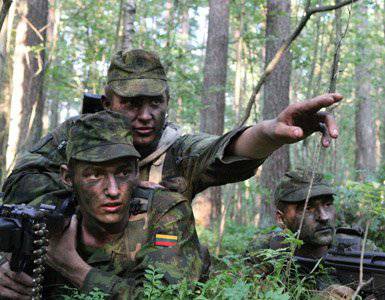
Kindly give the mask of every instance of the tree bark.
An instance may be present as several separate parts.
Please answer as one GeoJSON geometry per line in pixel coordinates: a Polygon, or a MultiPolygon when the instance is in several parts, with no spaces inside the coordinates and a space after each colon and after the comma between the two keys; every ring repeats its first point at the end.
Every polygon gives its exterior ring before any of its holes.
{"type": "MultiPolygon", "coordinates": [[[[185,6],[182,6],[183,11],[182,14],[181,28],[180,37],[180,44],[182,48],[183,48],[185,52],[188,45],[189,32],[190,28],[189,19],[189,8],[185,6]]],[[[179,96],[177,100],[176,119],[176,123],[178,124],[182,122],[183,104],[183,100],[182,96],[179,96]]]]}
{"type": "MultiPolygon", "coordinates": [[[[290,52],[286,52],[279,63],[266,82],[264,89],[263,119],[271,119],[278,115],[289,103],[290,76],[291,72],[291,57],[290,52]]],[[[271,200],[272,193],[278,181],[289,168],[290,164],[289,149],[288,144],[273,153],[263,165],[261,176],[261,185],[265,192],[262,199],[261,211],[260,226],[265,227],[273,224],[273,218],[274,206],[271,200]]],[[[268,0],[267,5],[266,36],[266,65],[268,65],[285,40],[290,36],[290,18],[291,10],[290,1],[268,0]]]]}
{"type": "Polygon", "coordinates": [[[12,5],[12,0],[3,0],[2,7],[1,5],[0,18],[0,31],[1,31],[7,15],[11,5],[12,5]]]}
{"type": "Polygon", "coordinates": [[[16,27],[16,42],[13,67],[14,71],[12,81],[12,93],[10,113],[9,132],[7,155],[7,169],[9,170],[13,163],[17,152],[21,149],[29,130],[30,120],[33,106],[39,97],[41,97],[41,90],[43,86],[44,73],[46,29],[48,12],[48,0],[22,0],[18,2],[19,21],[16,27]]]}
{"type": "MultiPolygon", "coordinates": [[[[200,131],[212,134],[219,135],[223,134],[224,126],[225,94],[227,71],[228,37],[229,27],[229,0],[210,0],[209,4],[210,6],[207,44],[204,71],[203,93],[202,100],[203,108],[200,113],[200,131]]],[[[220,211],[221,195],[219,187],[215,187],[202,193],[196,200],[197,213],[197,222],[206,227],[210,226],[210,216],[217,218],[220,211]]]]}
{"type": "Polygon", "coordinates": [[[238,18],[239,20],[239,28],[235,32],[234,37],[237,42],[236,53],[236,70],[235,74],[234,93],[234,98],[233,107],[235,114],[235,119],[237,124],[240,120],[241,102],[242,77],[241,79],[243,64],[242,54],[243,38],[243,26],[245,10],[245,1],[243,0],[241,4],[241,11],[238,18]]]}
{"type": "Polygon", "coordinates": [[[5,23],[3,27],[0,31],[0,104],[0,187],[6,176],[6,153],[8,137],[9,119],[10,93],[11,88],[10,84],[11,64],[11,60],[9,57],[11,51],[12,29],[15,13],[15,5],[12,5],[9,10],[7,16],[4,21],[5,23]]]}
{"type": "Polygon", "coordinates": [[[125,52],[132,49],[133,47],[133,37],[135,32],[134,27],[135,18],[136,10],[136,1],[134,0],[124,0],[122,10],[123,8],[123,26],[122,47],[122,51],[125,52]]]}
{"type": "Polygon", "coordinates": [[[375,152],[375,135],[372,114],[372,103],[373,99],[370,98],[371,88],[370,77],[371,79],[370,68],[371,63],[369,56],[369,50],[363,38],[362,38],[369,29],[368,26],[368,14],[366,5],[364,3],[360,3],[359,8],[359,13],[357,14],[358,22],[357,28],[360,36],[357,36],[356,43],[357,63],[355,69],[356,91],[356,97],[358,104],[356,108],[356,117],[355,121],[356,131],[356,142],[355,165],[357,172],[356,178],[359,180],[365,180],[374,172],[376,167],[375,152]]]}

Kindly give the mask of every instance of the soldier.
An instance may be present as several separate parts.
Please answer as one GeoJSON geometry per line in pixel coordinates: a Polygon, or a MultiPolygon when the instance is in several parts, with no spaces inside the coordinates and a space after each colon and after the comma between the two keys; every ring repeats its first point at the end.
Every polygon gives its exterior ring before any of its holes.
{"type": "MultiPolygon", "coordinates": [[[[321,131],[323,123],[326,127],[322,140],[323,146],[328,147],[331,138],[337,138],[338,134],[336,123],[331,115],[320,110],[341,100],[342,96],[338,94],[326,94],[302,103],[297,103],[289,106],[274,119],[263,121],[253,126],[238,128],[222,136],[215,136],[203,134],[181,136],[176,126],[165,121],[169,98],[169,89],[164,68],[156,54],[142,50],[133,50],[125,53],[119,52],[113,57],[108,71],[107,82],[103,103],[103,107],[126,114],[132,120],[134,145],[142,156],[139,165],[141,179],[163,184],[180,192],[191,201],[196,194],[209,187],[244,180],[254,175],[257,167],[274,151],[284,144],[298,142],[316,131],[321,131]]],[[[45,137],[29,151],[20,156],[13,171],[4,184],[5,203],[27,203],[43,195],[67,189],[59,179],[59,167],[65,160],[65,150],[68,138],[68,132],[75,122],[76,118],[67,121],[45,137]]]]}
{"type": "MultiPolygon", "coordinates": [[[[327,253],[329,249],[334,248],[342,247],[346,250],[360,250],[361,244],[361,236],[359,231],[354,229],[340,228],[336,228],[336,211],[333,203],[335,192],[330,182],[324,179],[324,175],[316,173],[310,193],[308,203],[304,217],[299,239],[303,241],[303,245],[297,248],[294,254],[297,256],[312,259],[316,262],[327,253]]],[[[285,230],[289,229],[293,233],[298,232],[303,214],[305,201],[308,193],[311,179],[311,172],[300,170],[295,171],[287,172],[277,187],[274,194],[274,201],[276,208],[276,213],[275,218],[279,229],[267,234],[256,236],[247,249],[247,254],[249,261],[255,266],[258,273],[267,273],[271,272],[269,265],[260,266],[261,260],[259,257],[260,250],[267,249],[278,249],[288,247],[284,242],[285,236],[285,230]]],[[[330,273],[326,276],[320,276],[316,278],[316,282],[318,290],[323,290],[323,295],[332,299],[350,299],[354,292],[350,287],[340,285],[340,281],[334,274],[330,273]]],[[[366,247],[366,251],[376,251],[378,250],[372,242],[368,241],[366,247]]],[[[305,267],[301,270],[307,275],[311,271],[305,267]]]]}
{"type": "MultiPolygon", "coordinates": [[[[86,293],[96,287],[114,299],[128,299],[139,297],[145,269],[152,265],[163,273],[166,282],[174,284],[185,278],[192,281],[198,280],[202,272],[202,262],[199,251],[199,244],[195,228],[191,207],[187,199],[178,193],[159,188],[145,190],[149,195],[148,208],[144,218],[139,218],[129,210],[133,191],[138,184],[138,159],[140,155],[133,146],[129,120],[123,115],[109,111],[105,111],[91,115],[86,115],[76,120],[69,132],[66,150],[66,164],[61,166],[61,178],[64,184],[72,187],[79,208],[78,215],[73,217],[69,226],[62,235],[51,237],[46,260],[51,268],[45,274],[46,280],[43,285],[45,297],[55,299],[64,291],[57,288],[65,285],[75,287],[86,293]]],[[[16,299],[30,299],[32,279],[25,273],[16,274],[9,270],[9,264],[5,263],[0,268],[0,296],[16,299]]],[[[55,200],[41,199],[46,202],[55,200]]]]}

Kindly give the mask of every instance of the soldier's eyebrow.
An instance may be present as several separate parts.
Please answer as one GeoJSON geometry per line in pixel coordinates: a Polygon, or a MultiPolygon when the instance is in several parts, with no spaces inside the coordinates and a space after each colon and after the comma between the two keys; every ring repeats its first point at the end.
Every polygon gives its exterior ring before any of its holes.
{"type": "Polygon", "coordinates": [[[90,165],[86,167],[82,170],[82,174],[85,175],[88,173],[95,172],[99,172],[103,170],[103,168],[93,165],[90,165]]]}
{"type": "Polygon", "coordinates": [[[127,169],[134,170],[136,166],[134,163],[126,163],[124,164],[123,164],[117,167],[117,172],[119,172],[123,170],[129,168],[127,169]]]}

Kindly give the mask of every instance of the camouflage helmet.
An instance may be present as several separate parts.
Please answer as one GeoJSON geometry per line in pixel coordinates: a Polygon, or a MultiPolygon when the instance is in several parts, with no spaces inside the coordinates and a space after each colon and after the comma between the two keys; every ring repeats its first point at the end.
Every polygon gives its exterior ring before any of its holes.
{"type": "MultiPolygon", "coordinates": [[[[312,175],[309,171],[298,169],[298,170],[287,172],[284,177],[280,182],[277,187],[274,194],[274,201],[276,206],[280,202],[292,202],[292,203],[304,201],[306,199],[308,192],[312,175]]],[[[314,177],[312,188],[310,194],[310,198],[313,197],[325,195],[333,195],[335,194],[330,182],[325,179],[323,175],[324,174],[316,173],[314,177]]]]}
{"type": "Polygon", "coordinates": [[[139,49],[133,50],[124,52],[120,51],[113,56],[108,72],[107,79],[107,83],[114,92],[119,95],[124,97],[147,96],[162,96],[168,87],[166,74],[158,56],[155,53],[139,49]]]}
{"type": "Polygon", "coordinates": [[[131,157],[138,158],[141,156],[134,147],[133,142],[132,133],[130,129],[131,123],[127,117],[119,113],[107,110],[91,114],[84,115],[75,121],[69,132],[68,141],[66,152],[67,163],[72,159],[91,162],[102,162],[124,157],[131,157]]]}

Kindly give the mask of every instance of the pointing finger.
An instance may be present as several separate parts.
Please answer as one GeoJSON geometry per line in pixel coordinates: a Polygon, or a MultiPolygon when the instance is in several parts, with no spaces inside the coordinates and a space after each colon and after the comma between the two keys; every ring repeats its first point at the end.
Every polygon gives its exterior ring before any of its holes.
{"type": "Polygon", "coordinates": [[[332,93],[330,94],[326,94],[319,96],[316,97],[307,101],[296,103],[297,104],[295,108],[296,111],[304,112],[312,114],[318,112],[320,109],[328,107],[342,100],[343,99],[342,95],[341,95],[337,93],[332,93]]]}

